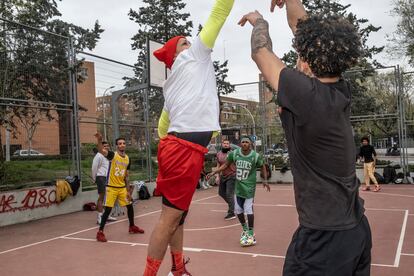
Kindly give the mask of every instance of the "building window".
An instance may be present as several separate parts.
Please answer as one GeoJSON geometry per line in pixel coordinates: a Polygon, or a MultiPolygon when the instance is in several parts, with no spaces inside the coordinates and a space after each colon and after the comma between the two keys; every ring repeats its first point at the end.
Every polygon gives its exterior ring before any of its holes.
{"type": "Polygon", "coordinates": [[[88,80],[88,73],[87,68],[81,68],[79,74],[82,78],[86,80],[87,78],[88,80]]]}

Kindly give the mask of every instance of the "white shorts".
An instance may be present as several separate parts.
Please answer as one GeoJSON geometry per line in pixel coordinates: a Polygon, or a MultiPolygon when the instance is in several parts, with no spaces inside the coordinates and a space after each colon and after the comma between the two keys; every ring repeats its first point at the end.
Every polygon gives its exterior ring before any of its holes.
{"type": "Polygon", "coordinates": [[[242,213],[249,215],[253,214],[253,208],[254,198],[249,198],[247,199],[239,197],[235,195],[235,212],[238,216],[238,214],[244,214],[242,213]]]}

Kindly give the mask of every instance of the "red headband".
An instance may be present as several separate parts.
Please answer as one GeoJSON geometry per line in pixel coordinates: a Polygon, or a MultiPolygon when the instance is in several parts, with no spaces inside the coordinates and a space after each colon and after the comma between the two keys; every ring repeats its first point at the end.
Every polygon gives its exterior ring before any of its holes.
{"type": "Polygon", "coordinates": [[[171,70],[172,64],[173,66],[177,46],[179,39],[184,38],[186,37],[182,36],[176,36],[167,41],[163,47],[153,52],[153,54],[159,61],[164,62],[167,68],[171,70]]]}

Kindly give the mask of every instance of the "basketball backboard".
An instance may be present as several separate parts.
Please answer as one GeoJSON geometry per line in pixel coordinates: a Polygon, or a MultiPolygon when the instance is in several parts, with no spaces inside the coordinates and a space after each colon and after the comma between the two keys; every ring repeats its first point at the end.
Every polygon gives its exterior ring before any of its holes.
{"type": "Polygon", "coordinates": [[[150,39],[148,43],[149,45],[149,80],[150,86],[155,87],[161,87],[162,89],[163,84],[167,77],[167,68],[166,68],[164,63],[160,62],[153,54],[154,51],[164,46],[162,45],[164,44],[151,40],[150,39]]]}

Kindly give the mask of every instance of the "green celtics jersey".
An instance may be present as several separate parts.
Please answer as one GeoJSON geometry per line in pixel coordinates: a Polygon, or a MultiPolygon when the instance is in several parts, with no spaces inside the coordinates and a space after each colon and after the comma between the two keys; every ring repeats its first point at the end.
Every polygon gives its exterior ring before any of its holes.
{"type": "Polygon", "coordinates": [[[255,196],[256,184],[256,169],[263,166],[263,159],[258,153],[253,150],[247,155],[243,155],[243,154],[240,148],[235,150],[228,155],[227,160],[235,164],[236,166],[236,178],[235,193],[238,197],[247,198],[252,198],[255,196]]]}

